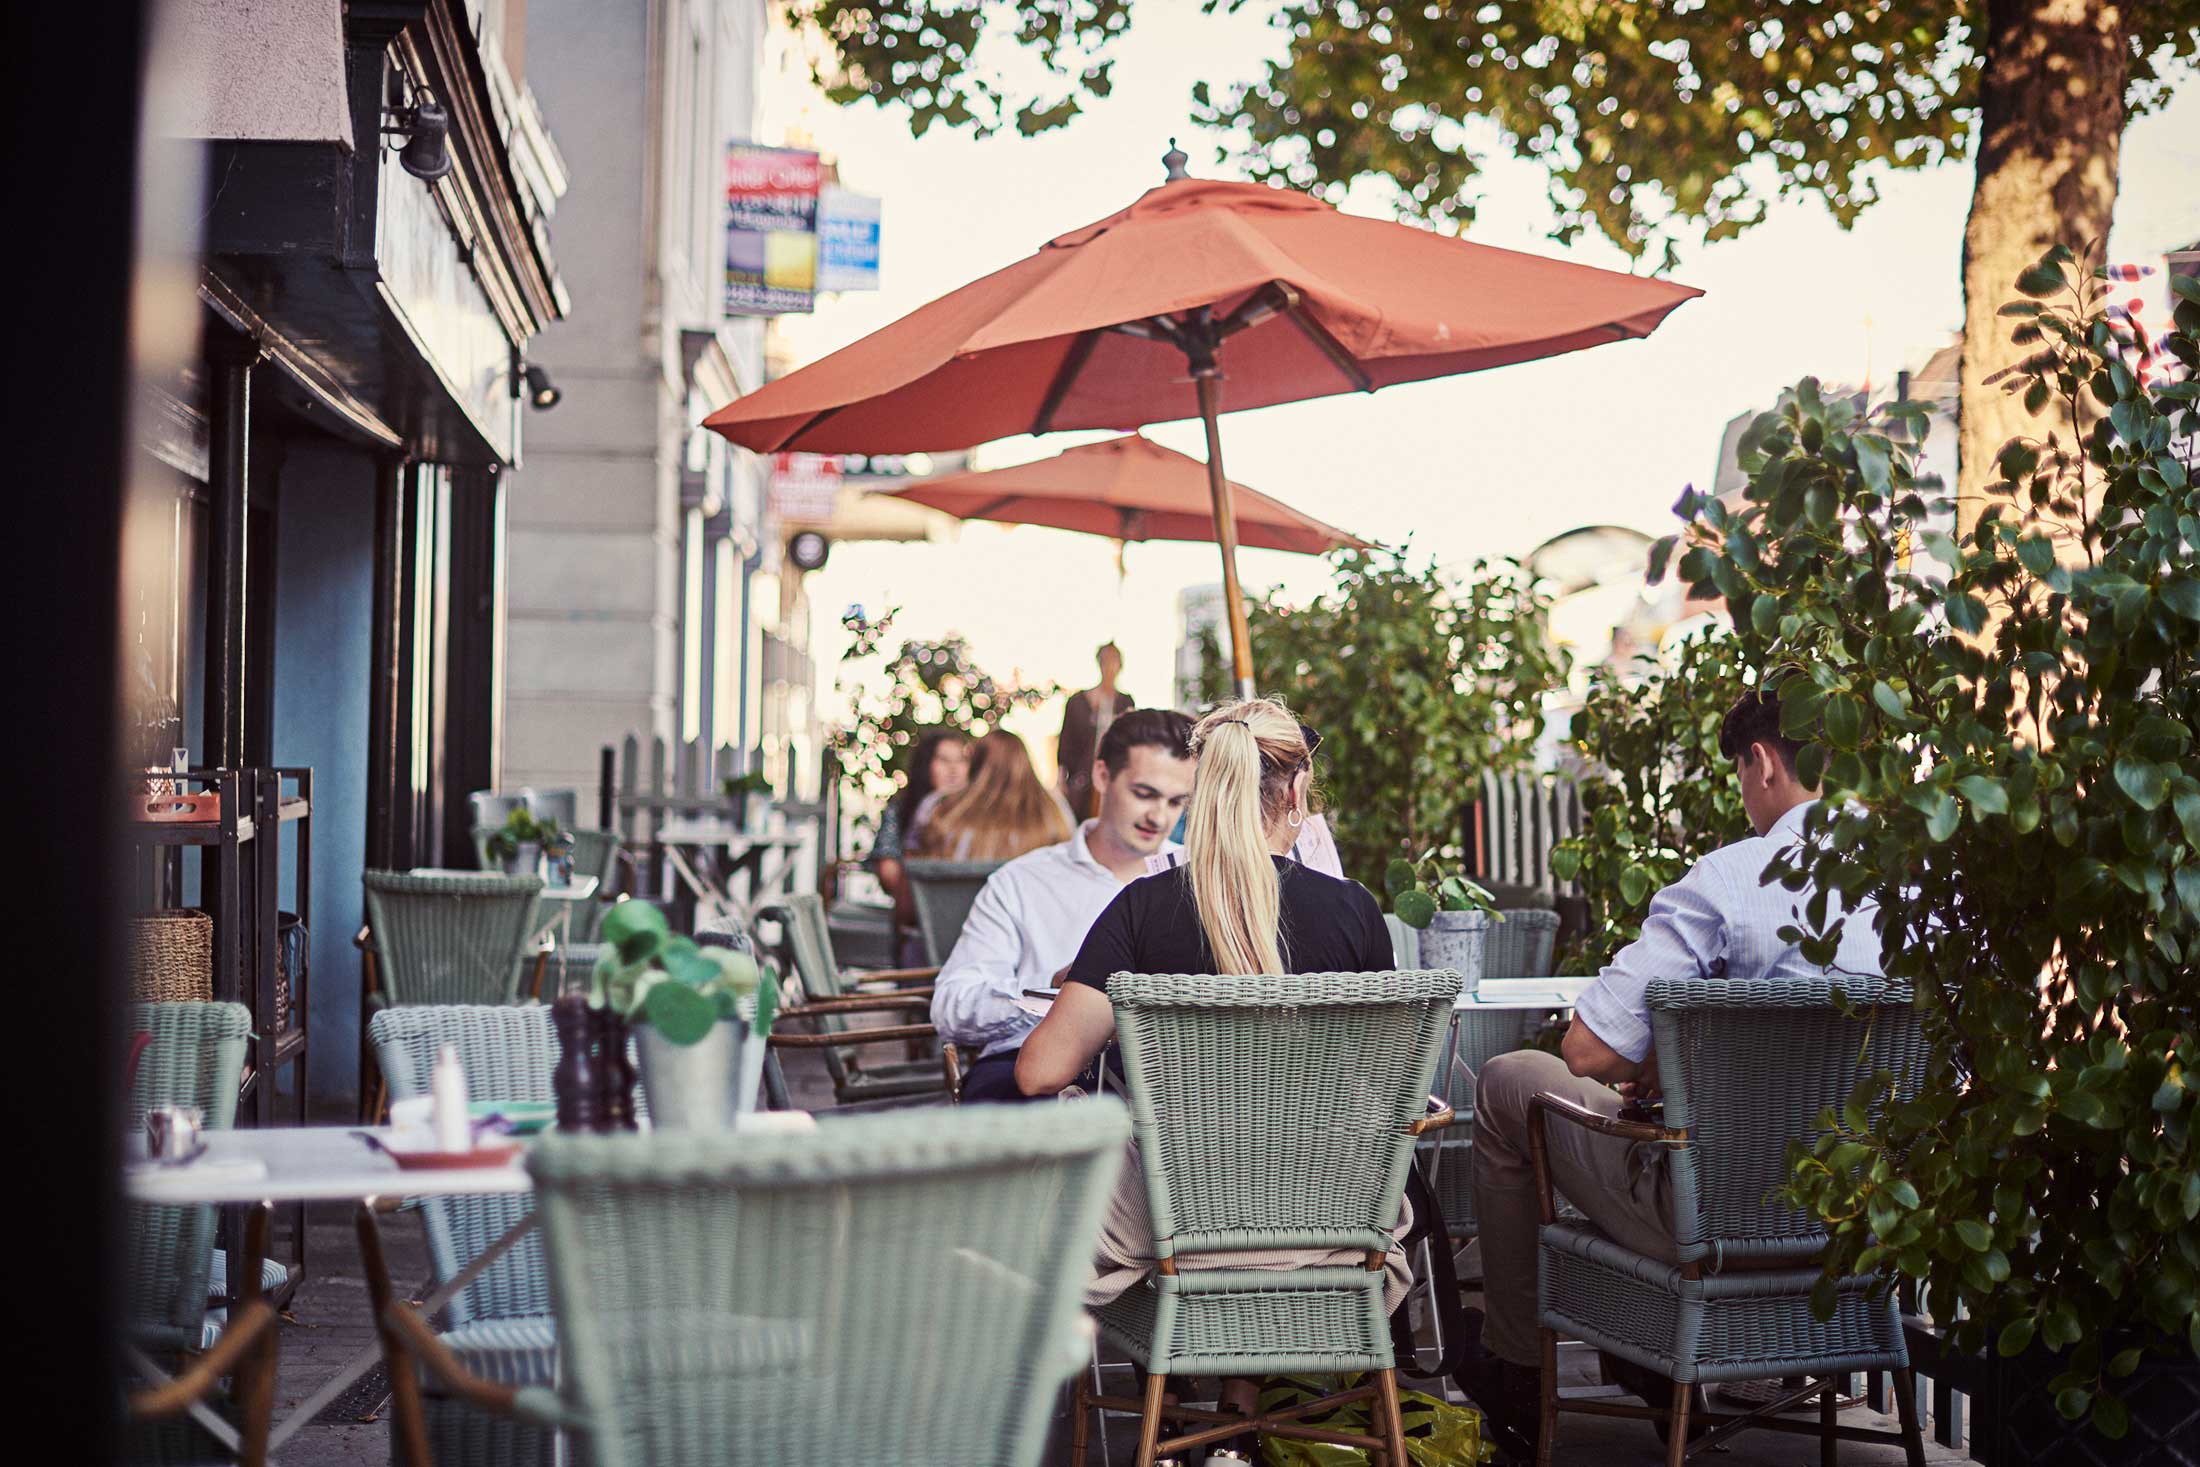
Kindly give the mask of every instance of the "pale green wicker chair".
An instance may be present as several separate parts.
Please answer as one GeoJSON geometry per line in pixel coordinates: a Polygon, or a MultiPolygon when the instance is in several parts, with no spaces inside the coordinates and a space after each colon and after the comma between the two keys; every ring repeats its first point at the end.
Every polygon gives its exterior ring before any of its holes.
{"type": "MultiPolygon", "coordinates": [[[[1436,1088],[1463,1123],[1442,1137],[1421,1142],[1419,1157],[1453,1242],[1461,1243],[1478,1235],[1473,1185],[1471,1128],[1462,1124],[1473,1116],[1475,1077],[1486,1062],[1527,1042],[1543,1019],[1537,1014],[1464,1012],[1455,1018],[1454,1042],[1436,1088]]],[[[1499,912],[1485,935],[1482,977],[1499,979],[1548,976],[1559,919],[1556,910],[1513,907],[1499,912]]]]}
{"type": "Polygon", "coordinates": [[[951,1095],[952,1071],[937,1058],[871,1058],[862,1054],[863,1047],[933,1042],[937,1032],[928,1022],[930,987],[900,988],[890,993],[861,993],[854,983],[899,984],[933,978],[936,968],[890,970],[844,975],[833,955],[822,899],[812,892],[785,898],[758,909],[758,924],[779,929],[774,949],[800,988],[799,1002],[784,1002],[774,1026],[765,1076],[767,1098],[776,1109],[790,1104],[780,1056],[787,1051],[807,1049],[820,1053],[840,1108],[887,1108],[947,1100],[951,1095]],[[897,1012],[914,1020],[884,1028],[860,1028],[850,1024],[850,1015],[897,1012]]]}
{"type": "Polygon", "coordinates": [[[458,873],[406,873],[368,869],[362,876],[370,934],[371,990],[378,1005],[516,1003],[542,927],[538,916],[542,878],[458,873]]]}
{"type": "Polygon", "coordinates": [[[997,861],[954,861],[910,859],[904,862],[904,871],[910,886],[928,961],[936,966],[944,963],[954,947],[985,881],[1004,863],[997,861]]]}
{"type": "Polygon", "coordinates": [[[1143,1402],[1093,1396],[1081,1377],[1073,1429],[1073,1459],[1080,1459],[1091,1406],[1142,1413],[1139,1467],[1252,1426],[1270,1434],[1325,1440],[1302,1424],[1312,1405],[1283,1418],[1187,1413],[1162,1403],[1170,1375],[1373,1372],[1373,1383],[1328,1399],[1333,1404],[1373,1397],[1378,1436],[1354,1442],[1405,1463],[1381,1260],[1392,1244],[1414,1139],[1449,1118],[1428,1116],[1427,1097],[1460,979],[1450,972],[1391,972],[1243,977],[1118,974],[1109,984],[1155,1235],[1159,1271],[1098,1311],[1100,1329],[1150,1373],[1143,1402]],[[1209,1267],[1176,1272],[1176,1258],[1278,1248],[1349,1249],[1366,1254],[1367,1264],[1274,1271],[1209,1267]],[[1191,1420],[1199,1428],[1167,1441],[1157,1439],[1163,1417],[1191,1420]]]}
{"type": "MultiPolygon", "coordinates": [[[[260,1293],[266,1281],[267,1209],[256,1209],[249,1223],[247,1261],[238,1298],[218,1330],[209,1324],[209,1296],[215,1285],[216,1210],[210,1206],[130,1206],[124,1207],[125,1323],[129,1342],[165,1368],[174,1369],[188,1352],[205,1351],[172,1387],[142,1390],[132,1398],[126,1450],[130,1461],[208,1461],[229,1455],[185,1411],[232,1372],[240,1444],[234,1458],[254,1465],[264,1460],[273,1402],[277,1315],[260,1293]]],[[[152,1036],[136,1067],[125,1115],[131,1133],[141,1132],[146,1111],[157,1103],[198,1107],[206,1129],[232,1128],[252,1021],[245,1005],[221,1002],[173,1002],[135,1005],[127,1013],[128,1032],[152,1036]]]]}
{"type": "MultiPolygon", "coordinates": [[[[559,1051],[546,1006],[425,1005],[386,1010],[373,1016],[369,1033],[394,1099],[429,1093],[434,1060],[446,1042],[456,1047],[473,1101],[553,1101],[551,1079],[559,1051]]],[[[513,1387],[549,1385],[554,1379],[556,1339],[540,1233],[530,1231],[450,1300],[439,1339],[471,1372],[513,1387]]],[[[554,1433],[532,1424],[485,1416],[446,1396],[430,1393],[423,1403],[426,1428],[438,1467],[515,1467],[553,1462],[554,1433]]],[[[447,1282],[535,1210],[529,1195],[497,1195],[424,1197],[420,1203],[436,1281],[447,1282]]]]}
{"type": "Polygon", "coordinates": [[[599,883],[596,899],[584,905],[574,913],[571,922],[570,941],[575,944],[592,944],[596,942],[602,916],[619,887],[618,868],[622,845],[620,837],[614,832],[575,828],[570,832],[573,840],[573,871],[576,878],[594,875],[599,883]]]}
{"type": "MultiPolygon", "coordinates": [[[[543,1216],[564,1368],[560,1391],[503,1387],[457,1372],[416,1313],[390,1296],[386,1273],[373,1284],[386,1342],[423,1360],[481,1406],[567,1427],[597,1467],[891,1463],[901,1467],[1029,1466],[1039,1459],[1056,1393],[1090,1346],[1078,1307],[1106,1202],[1131,1128],[1119,1102],[1099,1099],[1064,1105],[850,1118],[802,1135],[547,1136],[528,1158],[543,1216]]],[[[398,1433],[412,1432],[401,1395],[398,1433]]]]}
{"type": "Polygon", "coordinates": [[[1542,1094],[1531,1109],[1531,1139],[1544,1221],[1539,1234],[1540,1318],[1544,1383],[1541,1461],[1552,1459],[1558,1411],[1570,1408],[1555,1391],[1556,1341],[1566,1335],[1671,1378],[1676,1384],[1670,1406],[1625,1407],[1596,1401],[1593,1410],[1666,1422],[1671,1464],[1683,1461],[1694,1384],[1787,1377],[1813,1378],[1744,1418],[1708,1412],[1694,1419],[1713,1426],[1747,1419],[1749,1425],[1821,1437],[1825,1462],[1835,1460],[1835,1391],[1846,1373],[1891,1370],[1902,1429],[1899,1434],[1838,1427],[1839,1440],[1900,1441],[1913,1467],[1923,1463],[1912,1377],[1891,1281],[1871,1274],[1842,1279],[1831,1319],[1816,1319],[1809,1299],[1828,1238],[1817,1218],[1772,1197],[1791,1177],[1788,1146],[1817,1139],[1822,1112],[1845,1104],[1857,1084],[1884,1070],[1896,1083],[1872,1108],[1909,1097],[1924,1071],[1927,1045],[1907,989],[1875,979],[1653,980],[1647,992],[1664,1101],[1663,1125],[1615,1120],[1542,1094]],[[1654,1258],[1620,1247],[1587,1221],[1558,1220],[1544,1156],[1546,1127],[1558,1123],[1578,1124],[1606,1135],[1667,1146],[1676,1246],[1674,1260],[1654,1258]],[[1770,1415],[1806,1401],[1821,1396],[1819,1422],[1782,1420],[1770,1415]],[[1846,1013],[1833,997],[1837,986],[1855,1008],[1846,1013]]]}

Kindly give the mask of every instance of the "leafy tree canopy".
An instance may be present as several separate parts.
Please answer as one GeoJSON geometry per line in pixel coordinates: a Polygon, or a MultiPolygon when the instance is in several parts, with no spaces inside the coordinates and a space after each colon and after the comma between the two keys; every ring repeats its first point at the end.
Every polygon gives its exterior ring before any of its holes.
{"type": "MultiPolygon", "coordinates": [[[[1508,148],[1547,167],[1562,240],[1594,227],[1635,257],[1657,249],[1668,266],[1679,232],[1699,226],[1716,241],[1761,221],[1772,198],[1816,195],[1844,225],[1877,199],[1882,170],[1924,167],[1969,153],[1976,118],[1985,0],[1488,0],[1480,5],[1201,0],[1208,13],[1268,3],[1286,49],[1252,83],[1194,93],[1197,121],[1251,134],[1241,162],[1252,177],[1332,194],[1365,174],[1392,180],[1404,210],[1443,222],[1470,223],[1480,162],[1468,122],[1489,124],[1508,148]]],[[[1039,0],[1013,7],[990,0],[785,0],[788,16],[828,42],[819,77],[838,103],[866,99],[907,108],[917,134],[935,123],[1032,134],[1066,124],[1111,87],[1114,45],[1133,22],[1131,0],[1039,0]],[[986,43],[1012,37],[1017,50],[986,43]]],[[[2200,0],[2151,0],[2122,6],[2130,59],[2128,101],[2134,114],[2161,104],[2182,66],[2200,57],[2200,0]]]]}

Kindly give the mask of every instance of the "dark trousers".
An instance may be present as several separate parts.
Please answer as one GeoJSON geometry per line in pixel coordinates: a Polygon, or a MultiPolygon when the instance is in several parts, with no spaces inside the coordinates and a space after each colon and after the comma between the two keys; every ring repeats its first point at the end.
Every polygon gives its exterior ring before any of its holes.
{"type": "Polygon", "coordinates": [[[1025,1103],[1043,1098],[1026,1095],[1017,1086],[1014,1072],[1019,1050],[1011,1050],[976,1059],[965,1071],[961,1094],[962,1103],[1025,1103]]]}

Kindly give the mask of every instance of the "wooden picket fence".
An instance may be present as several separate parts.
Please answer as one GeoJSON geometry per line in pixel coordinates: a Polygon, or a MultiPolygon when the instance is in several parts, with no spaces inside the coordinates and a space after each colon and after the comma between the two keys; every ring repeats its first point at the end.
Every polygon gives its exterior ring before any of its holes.
{"type": "Polygon", "coordinates": [[[1579,895],[1575,882],[1558,880],[1551,868],[1551,852],[1558,842],[1579,833],[1584,826],[1579,786],[1571,777],[1536,771],[1517,771],[1505,774],[1484,774],[1477,799],[1467,813],[1471,850],[1474,854],[1476,879],[1486,886],[1525,889],[1554,900],[1579,895]]]}
{"type": "MultiPolygon", "coordinates": [[[[655,734],[646,739],[630,731],[618,746],[602,747],[598,813],[604,829],[616,830],[636,862],[637,890],[656,894],[669,890],[659,835],[669,821],[688,819],[738,820],[738,801],[724,794],[725,782],[746,770],[745,752],[727,744],[709,750],[698,741],[671,741],[655,734]]],[[[819,787],[826,793],[822,802],[773,801],[793,832],[811,825],[817,830],[811,856],[828,860],[837,855],[834,776],[829,760],[819,787]]]]}

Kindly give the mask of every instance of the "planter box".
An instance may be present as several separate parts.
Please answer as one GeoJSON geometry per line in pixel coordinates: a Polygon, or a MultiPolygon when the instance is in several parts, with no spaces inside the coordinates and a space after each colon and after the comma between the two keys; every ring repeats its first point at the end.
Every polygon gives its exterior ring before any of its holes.
{"type": "Polygon", "coordinates": [[[2064,1369],[2059,1355],[2036,1347],[2015,1358],[1970,1362],[1987,1387],[1972,1400],[1971,1455],[1986,1467],[2200,1467],[2200,1361],[2188,1353],[2178,1357],[2149,1356],[2116,1390],[2130,1410],[2131,1427],[2122,1440],[2109,1440],[2085,1421],[2069,1422],[2056,1410],[2048,1383],[2064,1369]]]}

